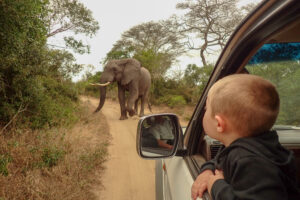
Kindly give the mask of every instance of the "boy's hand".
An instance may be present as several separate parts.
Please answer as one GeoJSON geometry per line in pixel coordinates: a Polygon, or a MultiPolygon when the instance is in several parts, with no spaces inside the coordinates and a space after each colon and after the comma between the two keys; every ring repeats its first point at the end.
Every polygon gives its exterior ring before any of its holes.
{"type": "Polygon", "coordinates": [[[216,180],[220,179],[224,179],[223,171],[219,170],[215,170],[215,174],[210,176],[208,181],[208,185],[207,188],[209,192],[210,194],[211,192],[212,187],[216,180]]]}
{"type": "Polygon", "coordinates": [[[192,199],[195,200],[196,200],[199,195],[200,199],[203,195],[204,191],[208,189],[208,182],[210,179],[210,177],[214,175],[212,171],[210,170],[205,170],[198,176],[192,186],[191,193],[192,199]]]}

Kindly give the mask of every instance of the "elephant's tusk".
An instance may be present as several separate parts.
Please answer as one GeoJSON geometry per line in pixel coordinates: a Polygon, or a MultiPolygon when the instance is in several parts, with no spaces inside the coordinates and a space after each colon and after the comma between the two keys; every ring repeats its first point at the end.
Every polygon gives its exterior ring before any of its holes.
{"type": "Polygon", "coordinates": [[[112,82],[108,82],[103,84],[97,83],[90,83],[90,85],[97,86],[106,86],[110,84],[112,82]]]}

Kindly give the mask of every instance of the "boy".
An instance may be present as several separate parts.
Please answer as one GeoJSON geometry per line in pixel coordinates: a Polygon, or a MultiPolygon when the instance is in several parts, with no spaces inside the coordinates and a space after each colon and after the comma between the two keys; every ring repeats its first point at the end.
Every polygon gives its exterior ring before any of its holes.
{"type": "Polygon", "coordinates": [[[195,181],[192,187],[192,198],[202,197],[204,191],[208,190],[214,200],[223,199],[254,199],[252,200],[300,199],[296,181],[296,173],[294,157],[292,153],[281,146],[278,140],[278,136],[276,132],[270,130],[276,120],[279,110],[279,96],[273,84],[257,76],[246,74],[238,74],[228,76],[216,82],[209,91],[206,103],[206,111],[203,120],[203,126],[207,135],[220,141],[226,146],[213,160],[207,162],[202,165],[200,174],[195,181]]]}

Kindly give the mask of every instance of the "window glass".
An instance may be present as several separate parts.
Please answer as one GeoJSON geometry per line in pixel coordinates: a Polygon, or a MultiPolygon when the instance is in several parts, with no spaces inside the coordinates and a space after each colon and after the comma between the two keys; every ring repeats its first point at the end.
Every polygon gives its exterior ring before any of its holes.
{"type": "Polygon", "coordinates": [[[279,93],[280,99],[280,112],[275,125],[283,125],[300,126],[300,43],[277,43],[275,44],[267,44],[263,45],[260,49],[250,60],[246,68],[250,74],[258,75],[272,82],[276,87],[279,93]]]}

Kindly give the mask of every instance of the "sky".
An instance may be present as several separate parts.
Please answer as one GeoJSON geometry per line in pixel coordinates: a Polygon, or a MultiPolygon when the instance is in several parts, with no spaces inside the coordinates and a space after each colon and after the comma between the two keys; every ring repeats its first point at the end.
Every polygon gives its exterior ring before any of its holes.
{"type": "MultiPolygon", "coordinates": [[[[116,41],[120,39],[122,34],[134,26],[145,22],[162,20],[167,19],[174,14],[179,14],[180,11],[176,9],[176,4],[185,0],[80,0],[87,8],[91,10],[94,18],[99,22],[100,28],[97,33],[93,38],[84,38],[83,41],[91,46],[91,53],[82,55],[76,54],[75,55],[78,64],[82,64],[86,65],[91,64],[96,68],[92,70],[88,69],[93,73],[104,70],[100,62],[104,59],[106,55],[111,49],[116,41]]],[[[179,58],[180,62],[171,68],[174,70],[183,70],[186,65],[192,63],[199,65],[201,65],[199,54],[193,53],[188,56],[183,56],[179,58]]],[[[86,69],[77,76],[73,77],[73,81],[78,81],[87,69],[86,69]]],[[[58,44],[61,42],[58,38],[54,38],[49,42],[52,43],[58,44]]],[[[243,3],[247,3],[249,0],[242,0],[243,3]]]]}

